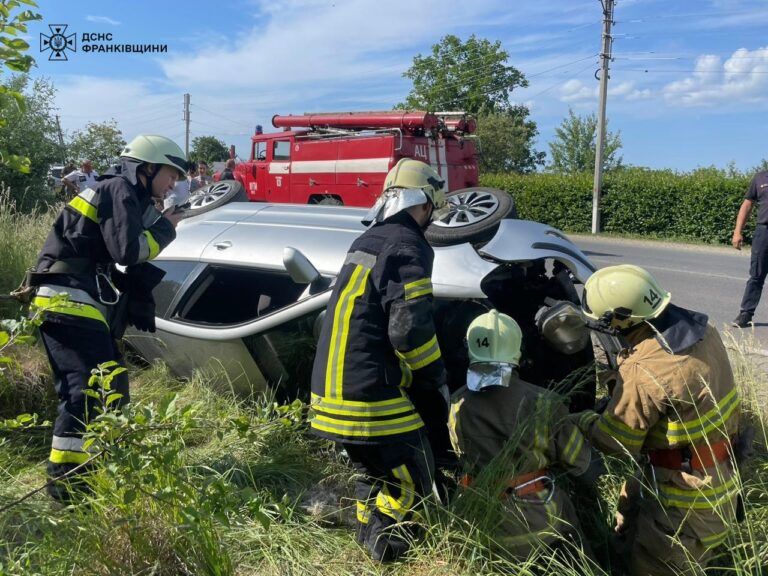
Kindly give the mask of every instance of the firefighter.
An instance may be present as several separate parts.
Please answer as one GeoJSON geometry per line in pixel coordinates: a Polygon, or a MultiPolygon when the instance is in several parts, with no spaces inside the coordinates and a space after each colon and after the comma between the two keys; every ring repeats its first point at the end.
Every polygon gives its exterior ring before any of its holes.
{"type": "Polygon", "coordinates": [[[89,456],[83,445],[82,432],[101,407],[99,401],[85,393],[93,370],[102,365],[102,383],[121,395],[115,406],[129,402],[128,380],[115,339],[121,336],[127,321],[141,330],[154,331],[154,304],[150,290],[162,277],[163,272],[147,263],[174,239],[178,215],[162,215],[156,207],[163,197],[186,172],[186,159],[178,145],[163,136],[139,135],[122,151],[120,169],[104,175],[93,188],[86,188],[67,204],[58,216],[41,251],[35,269],[27,275],[27,285],[34,290],[33,305],[45,312],[40,332],[51,365],[58,402],[58,411],[47,470],[52,480],[47,487],[56,500],[71,501],[75,496],[75,487],[83,488],[83,476],[89,456]],[[127,267],[124,275],[113,269],[116,263],[127,267]]]}
{"type": "Polygon", "coordinates": [[[465,472],[461,484],[473,494],[488,495],[492,504],[480,514],[493,534],[493,539],[514,554],[524,557],[542,543],[552,545],[567,539],[582,543],[587,554],[592,555],[588,543],[581,538],[579,521],[567,490],[556,484],[556,473],[566,471],[582,488],[591,487],[603,470],[602,458],[590,446],[580,431],[567,417],[568,411],[565,399],[555,393],[521,380],[517,372],[521,356],[522,331],[515,320],[495,309],[476,317],[468,327],[466,338],[470,361],[466,384],[452,395],[449,422],[452,443],[465,472]]]}
{"type": "Polygon", "coordinates": [[[731,439],[736,435],[741,405],[727,354],[719,334],[704,314],[681,308],[670,302],[671,297],[646,270],[630,264],[599,269],[586,281],[583,308],[586,317],[618,332],[627,346],[619,357],[618,379],[606,409],[600,414],[585,411],[578,418],[579,425],[595,446],[607,453],[631,455],[639,464],[640,472],[624,484],[619,500],[615,530],[620,553],[629,559],[629,572],[633,575],[699,574],[717,545],[726,539],[739,507],[738,482],[734,469],[731,439]]]}
{"type": "Polygon", "coordinates": [[[447,438],[448,389],[433,320],[431,275],[434,255],[423,234],[435,213],[446,205],[442,181],[434,169],[419,161],[403,158],[387,174],[383,192],[363,222],[372,226],[353,242],[338,276],[318,343],[311,383],[312,432],[341,444],[358,474],[355,491],[358,526],[357,538],[377,561],[393,561],[408,550],[408,539],[391,527],[413,517],[413,507],[433,490],[434,459],[427,433],[439,434],[441,428],[447,438]]]}

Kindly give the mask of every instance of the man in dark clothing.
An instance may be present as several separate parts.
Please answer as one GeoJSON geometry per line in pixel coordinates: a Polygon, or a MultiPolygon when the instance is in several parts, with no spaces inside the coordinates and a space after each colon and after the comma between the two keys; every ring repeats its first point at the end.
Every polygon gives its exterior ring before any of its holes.
{"type": "Polygon", "coordinates": [[[218,181],[235,180],[234,171],[236,165],[235,160],[230,158],[225,162],[225,166],[223,171],[219,175],[218,181]]]}
{"type": "Polygon", "coordinates": [[[358,541],[366,546],[374,559],[382,561],[394,560],[408,550],[408,542],[390,529],[394,524],[412,518],[415,501],[433,491],[434,459],[428,435],[447,436],[448,390],[433,320],[431,276],[434,254],[423,234],[435,211],[445,205],[442,180],[430,166],[418,161],[403,158],[387,175],[383,193],[364,222],[375,224],[353,243],[336,281],[319,341],[312,377],[312,432],[342,444],[359,475],[356,486],[358,541]]]}
{"type": "Polygon", "coordinates": [[[757,226],[753,238],[751,252],[750,275],[745,288],[740,308],[740,312],[732,323],[735,327],[744,328],[752,325],[752,319],[761,296],[765,280],[768,273],[768,196],[768,172],[759,172],[754,176],[738,213],[732,240],[733,247],[740,251],[743,244],[743,238],[742,231],[750,215],[754,203],[758,204],[757,226]]]}
{"type": "Polygon", "coordinates": [[[163,276],[160,270],[147,263],[173,240],[179,215],[161,214],[156,207],[186,171],[184,153],[174,142],[161,136],[141,135],[131,141],[122,152],[120,170],[104,175],[93,188],[86,188],[67,204],[57,218],[41,251],[34,271],[28,277],[29,284],[37,289],[32,305],[45,313],[40,330],[52,369],[59,402],[48,466],[48,474],[53,480],[67,474],[67,482],[51,482],[49,492],[54,498],[67,501],[73,498],[69,488],[90,457],[81,439],[85,427],[101,407],[96,399],[83,392],[88,389],[91,371],[99,367],[103,384],[108,382],[111,390],[122,395],[117,405],[129,402],[128,380],[115,339],[121,337],[126,321],[141,330],[154,332],[154,303],[150,291],[163,276]],[[127,266],[125,274],[115,271],[115,264],[127,266]]]}

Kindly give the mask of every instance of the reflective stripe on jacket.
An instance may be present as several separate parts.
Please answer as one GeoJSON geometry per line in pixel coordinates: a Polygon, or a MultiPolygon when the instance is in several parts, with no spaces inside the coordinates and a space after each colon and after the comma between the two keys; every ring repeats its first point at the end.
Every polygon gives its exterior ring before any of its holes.
{"type": "MultiPolygon", "coordinates": [[[[740,413],[740,400],[725,347],[715,327],[708,325],[702,339],[689,348],[676,354],[666,349],[647,327],[631,335],[631,348],[619,365],[620,380],[604,413],[600,416],[594,415],[586,426],[593,444],[608,452],[629,454],[636,457],[649,450],[679,449],[693,446],[700,453],[714,444],[728,439],[737,433],[740,413]]],[[[659,500],[663,506],[692,510],[707,510],[716,515],[721,511],[725,519],[732,514],[723,512],[721,506],[734,504],[738,488],[732,463],[727,459],[703,470],[683,471],[654,466],[654,475],[657,480],[659,500]]]]}
{"type": "MultiPolygon", "coordinates": [[[[149,192],[139,185],[133,185],[125,177],[113,176],[100,181],[94,188],[87,188],[70,201],[58,215],[40,253],[36,267],[36,272],[45,273],[54,262],[72,259],[85,259],[93,262],[93,269],[99,266],[106,270],[114,263],[129,266],[153,259],[176,237],[173,225],[155,208],[149,192]]],[[[80,303],[76,306],[58,305],[54,313],[83,317],[104,321],[105,311],[100,303],[94,273],[72,274],[52,274],[46,284],[50,291],[44,294],[39,290],[35,304],[45,308],[50,308],[49,299],[58,293],[69,292],[71,304],[80,303]]]]}
{"type": "MultiPolygon", "coordinates": [[[[581,432],[568,417],[568,412],[563,398],[551,392],[521,380],[515,374],[508,387],[493,387],[474,393],[464,386],[452,395],[449,425],[452,443],[464,468],[474,479],[471,488],[477,498],[486,490],[490,499],[498,499],[507,488],[510,479],[555,466],[575,476],[587,473],[593,459],[592,449],[581,432]]],[[[551,498],[549,489],[529,498],[507,502],[500,511],[505,515],[496,520],[495,538],[507,546],[526,548],[537,541],[552,542],[558,535],[577,531],[579,524],[567,491],[557,488],[551,498]]]]}
{"type": "Polygon", "coordinates": [[[425,425],[405,391],[411,385],[425,388],[436,387],[443,372],[443,364],[433,322],[431,273],[434,254],[416,223],[407,213],[400,213],[368,230],[353,243],[337,279],[319,340],[312,376],[312,430],[318,435],[345,442],[364,443],[394,441],[413,434],[425,425]]]}

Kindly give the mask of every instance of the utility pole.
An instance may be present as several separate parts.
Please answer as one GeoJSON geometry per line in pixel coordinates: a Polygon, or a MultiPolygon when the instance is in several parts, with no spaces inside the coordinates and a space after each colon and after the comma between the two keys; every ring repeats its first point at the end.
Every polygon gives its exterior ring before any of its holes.
{"type": "Polygon", "coordinates": [[[597,124],[596,153],[594,172],[593,199],[592,228],[592,234],[600,233],[601,224],[600,219],[601,213],[600,206],[602,186],[604,148],[606,133],[606,105],[609,74],[609,65],[612,58],[612,47],[613,39],[611,35],[611,27],[613,23],[615,0],[600,0],[603,10],[603,23],[601,59],[599,98],[599,108],[597,124]]]}
{"type": "Polygon", "coordinates": [[[183,119],[185,122],[185,155],[188,160],[189,156],[189,138],[190,132],[189,128],[190,124],[190,114],[189,110],[190,104],[190,94],[185,92],[184,97],[184,102],[183,119]]]}
{"type": "Polygon", "coordinates": [[[66,152],[64,144],[62,131],[61,129],[59,115],[55,115],[56,122],[61,155],[62,165],[66,165],[66,152]]]}

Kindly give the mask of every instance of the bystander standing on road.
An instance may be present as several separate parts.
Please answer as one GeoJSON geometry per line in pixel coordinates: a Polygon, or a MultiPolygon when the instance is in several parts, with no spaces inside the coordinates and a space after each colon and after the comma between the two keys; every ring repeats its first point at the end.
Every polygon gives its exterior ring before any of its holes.
{"type": "Polygon", "coordinates": [[[750,326],[757,306],[759,302],[768,271],[768,196],[768,172],[759,172],[753,178],[738,213],[732,240],[733,247],[740,251],[743,244],[743,229],[749,217],[754,203],[758,204],[757,224],[753,238],[752,245],[750,268],[750,276],[747,282],[742,299],[739,313],[732,323],[735,327],[744,328],[750,326]]]}

